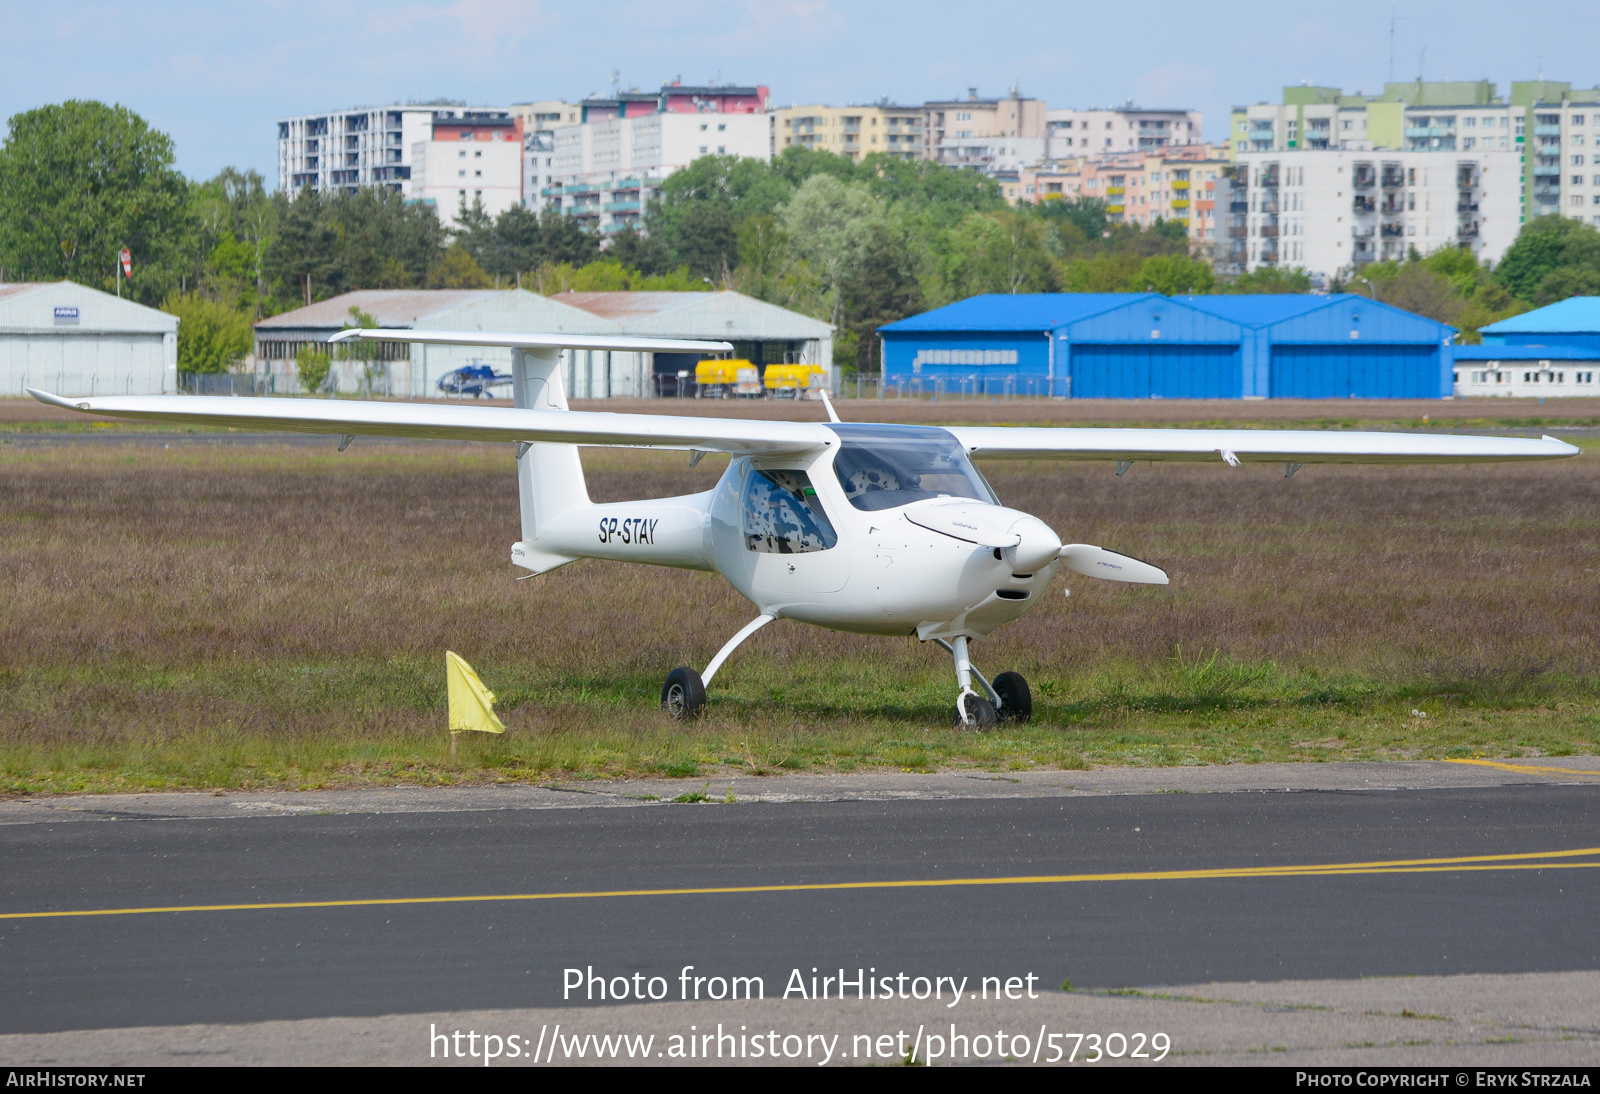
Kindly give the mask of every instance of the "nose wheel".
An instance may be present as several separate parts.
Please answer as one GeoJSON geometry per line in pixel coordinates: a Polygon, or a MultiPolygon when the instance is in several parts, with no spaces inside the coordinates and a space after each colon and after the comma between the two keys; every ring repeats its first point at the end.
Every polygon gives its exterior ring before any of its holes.
{"type": "Polygon", "coordinates": [[[990,700],[970,690],[960,694],[957,705],[956,726],[982,730],[990,729],[997,725],[999,720],[996,708],[990,700]]]}
{"type": "Polygon", "coordinates": [[[956,706],[955,727],[981,730],[991,729],[1001,721],[1024,724],[1031,720],[1032,708],[1031,692],[1025,679],[1017,672],[1000,673],[992,684],[972,666],[968,654],[968,638],[957,635],[953,640],[935,639],[937,643],[952,654],[960,690],[956,706]],[[985,694],[981,694],[972,687],[975,680],[985,694]]]}

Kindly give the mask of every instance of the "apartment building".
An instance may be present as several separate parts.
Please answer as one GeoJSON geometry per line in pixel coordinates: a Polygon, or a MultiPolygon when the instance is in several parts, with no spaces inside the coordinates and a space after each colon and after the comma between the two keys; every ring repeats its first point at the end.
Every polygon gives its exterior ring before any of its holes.
{"type": "Polygon", "coordinates": [[[868,154],[881,153],[900,159],[921,159],[923,151],[923,108],[919,106],[899,106],[883,101],[878,103],[836,107],[821,105],[788,106],[771,113],[771,155],[776,156],[788,147],[797,146],[839,154],[855,161],[868,154]]]}
{"type": "Polygon", "coordinates": [[[767,159],[770,147],[770,120],[762,113],[653,113],[636,116],[616,116],[557,129],[550,134],[548,181],[538,192],[537,207],[553,209],[608,234],[631,224],[637,226],[649,201],[658,194],[662,181],[674,171],[707,154],[767,159]]]}
{"type": "Polygon", "coordinates": [[[1528,158],[1531,164],[1526,182],[1529,213],[1536,216],[1560,213],[1600,227],[1600,91],[1563,89],[1559,99],[1553,93],[1532,103],[1528,158]]]}
{"type": "Polygon", "coordinates": [[[1046,104],[1040,100],[1023,98],[1014,87],[1006,98],[980,99],[976,88],[968,88],[968,98],[926,102],[922,108],[922,158],[943,163],[950,157],[962,157],[967,142],[975,138],[1008,138],[1041,139],[1046,135],[1046,104]]]}
{"type": "Polygon", "coordinates": [[[1600,108],[1600,89],[1574,89],[1569,83],[1545,80],[1512,82],[1509,97],[1501,98],[1494,83],[1487,81],[1418,81],[1385,84],[1382,95],[1347,94],[1335,88],[1302,86],[1283,89],[1283,103],[1234,108],[1230,120],[1231,152],[1340,151],[1424,151],[1445,153],[1518,152],[1523,158],[1517,183],[1521,218],[1561,213],[1594,222],[1596,195],[1600,190],[1594,169],[1595,117],[1600,108]]]}
{"type": "Polygon", "coordinates": [[[1185,224],[1191,240],[1198,242],[1226,240],[1225,219],[1231,200],[1231,178],[1236,168],[1219,147],[1198,144],[1172,147],[1158,153],[1129,152],[1046,164],[1022,171],[1019,200],[1033,202],[1090,197],[1106,202],[1109,221],[1150,227],[1158,220],[1185,224]]]}
{"type": "Polygon", "coordinates": [[[451,224],[460,208],[480,202],[492,217],[523,201],[523,121],[508,111],[439,111],[434,120],[432,139],[417,142],[412,149],[412,176],[409,200],[435,206],[443,223],[451,224]]]}
{"type": "Polygon", "coordinates": [[[1044,158],[1061,159],[1078,156],[1154,150],[1173,146],[1203,143],[1201,112],[1186,110],[1146,110],[1130,103],[1122,107],[1078,109],[1068,108],[1047,110],[1045,123],[1047,146],[1044,158]]]}
{"type": "Polygon", "coordinates": [[[449,223],[461,201],[481,200],[496,212],[522,199],[522,122],[508,110],[464,106],[458,103],[430,103],[354,110],[279,120],[279,187],[288,193],[354,191],[367,186],[387,188],[410,200],[437,205],[442,220],[449,223]]]}
{"type": "Polygon", "coordinates": [[[413,146],[419,141],[431,139],[435,112],[444,107],[459,109],[463,104],[434,103],[367,107],[278,119],[278,188],[289,195],[305,189],[320,193],[344,190],[351,192],[363,186],[381,186],[409,197],[413,146]]]}
{"type": "Polygon", "coordinates": [[[1240,154],[1226,225],[1232,249],[1248,270],[1266,266],[1302,267],[1315,274],[1353,276],[1368,262],[1405,259],[1412,248],[1423,255],[1444,247],[1459,247],[1486,261],[1497,262],[1521,230],[1521,151],[1477,148],[1470,152],[1420,151],[1304,151],[1240,154]]]}
{"type": "Polygon", "coordinates": [[[551,99],[512,104],[509,112],[522,120],[524,133],[550,131],[563,126],[577,124],[582,120],[582,104],[558,99],[551,99]]]}
{"type": "Polygon", "coordinates": [[[580,101],[576,124],[602,121],[614,118],[634,118],[654,114],[764,114],[769,110],[770,90],[766,85],[685,85],[679,81],[663,84],[659,90],[645,92],[636,88],[619,92],[608,98],[591,98],[580,101]]]}

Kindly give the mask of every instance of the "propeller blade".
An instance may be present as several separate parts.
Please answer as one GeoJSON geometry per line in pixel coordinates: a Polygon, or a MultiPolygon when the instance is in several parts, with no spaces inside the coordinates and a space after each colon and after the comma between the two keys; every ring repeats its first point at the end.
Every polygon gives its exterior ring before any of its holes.
{"type": "Polygon", "coordinates": [[[1168,575],[1161,569],[1137,559],[1088,544],[1067,544],[1060,549],[1059,556],[1069,569],[1087,576],[1124,582],[1165,585],[1169,583],[1168,575]]]}

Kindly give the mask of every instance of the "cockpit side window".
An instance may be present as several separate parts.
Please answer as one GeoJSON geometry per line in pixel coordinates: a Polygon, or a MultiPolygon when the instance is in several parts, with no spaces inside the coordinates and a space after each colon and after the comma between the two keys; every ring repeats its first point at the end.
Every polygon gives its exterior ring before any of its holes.
{"type": "Polygon", "coordinates": [[[836,476],[853,506],[864,511],[884,510],[931,498],[956,497],[995,503],[996,499],[960,444],[947,430],[927,428],[842,425],[832,427],[842,440],[833,464],[836,476]]]}
{"type": "Polygon", "coordinates": [[[837,544],[837,535],[817,499],[815,490],[805,472],[785,470],[756,470],[749,474],[745,486],[743,504],[743,529],[748,549],[758,553],[793,554],[828,550],[837,544]]]}

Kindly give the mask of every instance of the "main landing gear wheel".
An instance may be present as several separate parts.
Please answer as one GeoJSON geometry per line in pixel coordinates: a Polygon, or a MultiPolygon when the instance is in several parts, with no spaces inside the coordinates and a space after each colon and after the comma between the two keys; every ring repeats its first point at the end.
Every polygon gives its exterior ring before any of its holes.
{"type": "Polygon", "coordinates": [[[957,707],[956,728],[969,728],[981,731],[991,729],[998,723],[998,717],[994,706],[987,698],[969,690],[959,697],[957,707]]]}
{"type": "Polygon", "coordinates": [[[705,688],[700,675],[692,668],[680,667],[669,673],[662,688],[661,703],[663,709],[673,720],[692,720],[699,717],[706,704],[705,688]]]}
{"type": "Polygon", "coordinates": [[[1032,712],[1031,692],[1024,677],[1015,672],[1008,671],[1000,674],[992,681],[992,686],[1001,701],[997,714],[1001,720],[1024,724],[1030,720],[1032,712]]]}

